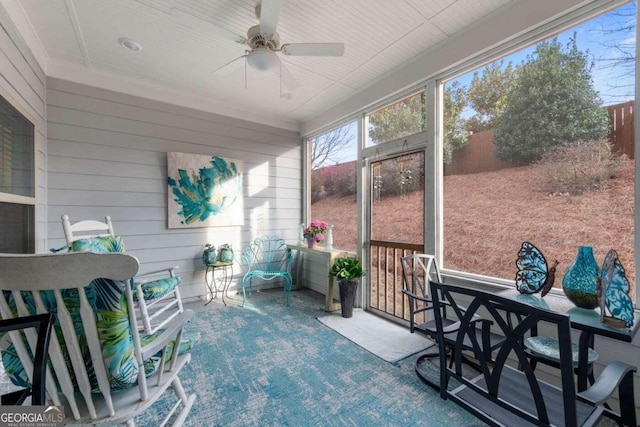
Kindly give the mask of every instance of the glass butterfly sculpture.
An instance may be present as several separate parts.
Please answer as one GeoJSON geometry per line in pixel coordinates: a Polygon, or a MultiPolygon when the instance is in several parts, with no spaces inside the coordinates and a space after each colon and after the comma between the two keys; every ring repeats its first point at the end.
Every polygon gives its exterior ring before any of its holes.
{"type": "Polygon", "coordinates": [[[631,327],[634,322],[634,314],[633,303],[629,294],[630,290],[630,285],[622,265],[615,250],[611,249],[607,254],[604,261],[598,277],[598,295],[601,311],[601,321],[606,324],[616,327],[631,327]]]}
{"type": "Polygon", "coordinates": [[[556,259],[553,266],[549,267],[545,258],[540,250],[532,244],[528,242],[523,242],[516,261],[516,265],[518,268],[515,279],[517,290],[522,294],[533,294],[541,291],[542,298],[550,291],[554,284],[556,268],[559,263],[556,259]]]}

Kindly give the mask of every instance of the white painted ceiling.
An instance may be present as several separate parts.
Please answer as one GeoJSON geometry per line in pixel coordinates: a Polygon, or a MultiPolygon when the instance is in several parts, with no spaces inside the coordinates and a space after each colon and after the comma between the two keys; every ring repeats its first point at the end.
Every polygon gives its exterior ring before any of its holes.
{"type": "Polygon", "coordinates": [[[245,35],[248,28],[259,23],[254,11],[256,0],[20,0],[19,4],[48,64],[45,69],[56,69],[55,76],[63,78],[82,73],[90,73],[170,88],[195,97],[206,97],[219,106],[226,106],[248,118],[254,115],[292,123],[301,123],[353,95],[475,24],[513,0],[284,0],[277,26],[281,43],[326,42],[343,42],[346,52],[340,57],[278,56],[300,85],[293,91],[281,85],[278,75],[247,68],[242,58],[217,71],[213,71],[244,54],[247,47],[216,35],[216,31],[205,22],[201,26],[173,16],[170,9],[178,8],[235,34],[245,35]],[[144,48],[135,54],[117,44],[120,37],[134,39],[144,48]]]}

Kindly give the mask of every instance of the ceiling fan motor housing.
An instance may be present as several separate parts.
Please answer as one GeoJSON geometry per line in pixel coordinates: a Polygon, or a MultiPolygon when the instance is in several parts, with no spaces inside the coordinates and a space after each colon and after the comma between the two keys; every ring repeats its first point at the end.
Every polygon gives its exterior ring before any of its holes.
{"type": "Polygon", "coordinates": [[[262,35],[259,24],[250,28],[247,33],[247,44],[253,49],[263,47],[265,47],[271,50],[278,50],[280,45],[279,35],[275,33],[271,35],[262,35]]]}

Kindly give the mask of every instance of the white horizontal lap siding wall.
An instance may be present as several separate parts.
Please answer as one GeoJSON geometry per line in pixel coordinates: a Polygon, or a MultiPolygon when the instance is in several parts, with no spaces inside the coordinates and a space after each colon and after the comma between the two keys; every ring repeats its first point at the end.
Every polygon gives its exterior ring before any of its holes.
{"type": "Polygon", "coordinates": [[[7,99],[13,106],[35,124],[35,165],[36,173],[35,177],[36,205],[35,213],[36,251],[41,252],[46,251],[46,158],[47,154],[46,137],[46,76],[36,61],[1,5],[0,8],[0,94],[7,99]]]}
{"type": "MultiPolygon", "coordinates": [[[[182,293],[185,298],[201,296],[205,293],[204,276],[201,254],[205,244],[232,244],[238,262],[242,250],[255,238],[264,234],[278,234],[291,243],[297,239],[301,214],[301,146],[299,133],[199,111],[66,81],[49,78],[47,88],[49,161],[48,240],[50,247],[61,247],[64,243],[60,216],[67,213],[72,222],[83,219],[100,219],[107,215],[111,216],[116,233],[123,236],[127,251],[140,258],[142,272],[177,264],[182,281],[182,293]],[[213,155],[236,159],[244,162],[244,222],[243,226],[167,229],[167,155],[169,151],[213,155]]],[[[239,282],[243,270],[236,263],[234,286],[239,282]]]]}

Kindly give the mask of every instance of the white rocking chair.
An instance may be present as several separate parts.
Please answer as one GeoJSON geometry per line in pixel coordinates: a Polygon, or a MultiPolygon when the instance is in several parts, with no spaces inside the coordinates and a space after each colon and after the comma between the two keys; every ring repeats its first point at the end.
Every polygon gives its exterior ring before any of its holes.
{"type": "MultiPolygon", "coordinates": [[[[47,404],[57,406],[64,405],[66,425],[101,425],[124,424],[134,426],[133,419],[151,406],[168,388],[172,388],[178,401],[172,408],[167,408],[165,422],[169,421],[178,426],[182,425],[195,400],[195,394],[187,395],[178,376],[179,371],[190,361],[190,353],[177,351],[183,338],[183,327],[194,314],[191,310],[184,311],[162,332],[144,338],[143,347],[136,322],[132,288],[125,281],[129,280],[137,273],[139,265],[136,258],[122,253],[63,253],[65,254],[24,255],[0,254],[0,318],[9,319],[44,313],[54,313],[56,333],[52,333],[50,338],[48,368],[45,375],[47,404]]],[[[33,380],[26,375],[31,372],[37,337],[33,329],[24,333],[10,332],[0,338],[0,349],[5,357],[14,357],[5,367],[14,382],[22,378],[26,384],[33,380]]]]}
{"type": "MultiPolygon", "coordinates": [[[[145,273],[135,277],[133,282],[136,290],[136,300],[139,313],[140,327],[145,333],[151,334],[166,326],[184,310],[179,291],[180,278],[175,274],[176,266],[164,269],[145,273]]],[[[94,220],[84,220],[71,224],[68,216],[63,214],[62,219],[63,230],[69,251],[124,252],[124,245],[119,236],[115,235],[110,216],[105,216],[105,222],[94,220]]]]}

